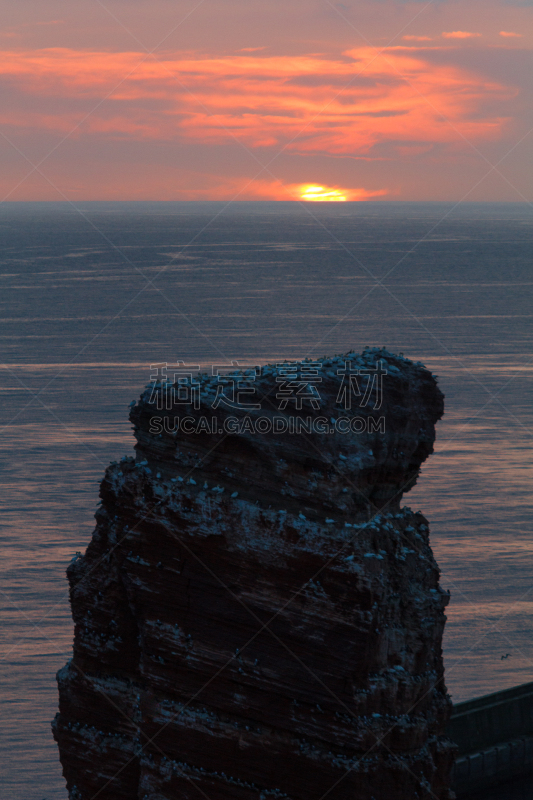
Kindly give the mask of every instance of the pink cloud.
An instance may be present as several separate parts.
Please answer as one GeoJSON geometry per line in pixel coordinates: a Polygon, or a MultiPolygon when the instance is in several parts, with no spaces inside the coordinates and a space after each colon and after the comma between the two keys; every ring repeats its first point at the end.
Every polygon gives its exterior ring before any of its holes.
{"type": "Polygon", "coordinates": [[[522,38],[522,34],[516,33],[517,32],[501,31],[500,30],[499,35],[503,37],[513,37],[522,38]]]}
{"type": "Polygon", "coordinates": [[[302,154],[371,156],[374,146],[392,141],[397,147],[415,140],[421,146],[457,142],[460,134],[469,140],[494,139],[501,135],[506,119],[500,110],[502,102],[515,94],[514,90],[453,65],[432,63],[418,51],[408,47],[390,47],[378,54],[372,47],[353,48],[340,56],[270,56],[253,54],[220,56],[168,53],[159,61],[137,52],[98,52],[52,49],[0,54],[0,79],[7,81],[15,97],[10,110],[0,110],[1,125],[45,129],[68,133],[103,96],[110,95],[84,122],[76,136],[103,136],[117,140],[172,141],[181,138],[215,145],[236,139],[248,148],[272,147],[302,154]],[[495,113],[487,111],[488,101],[493,101],[495,113]]]}
{"type": "Polygon", "coordinates": [[[432,41],[431,37],[424,36],[410,35],[404,35],[401,39],[408,41],[420,41],[418,42],[427,41],[432,41]]]}
{"type": "Polygon", "coordinates": [[[462,31],[454,31],[452,32],[443,32],[442,35],[445,38],[465,39],[470,38],[481,37],[482,35],[481,33],[477,33],[462,31]]]}

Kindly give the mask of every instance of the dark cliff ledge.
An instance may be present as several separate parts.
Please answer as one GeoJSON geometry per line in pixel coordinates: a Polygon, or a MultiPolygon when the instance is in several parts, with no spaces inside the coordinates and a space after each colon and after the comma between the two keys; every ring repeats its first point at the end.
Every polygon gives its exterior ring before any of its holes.
{"type": "Polygon", "coordinates": [[[53,724],[71,800],[186,800],[202,796],[211,800],[347,800],[406,800],[453,797],[448,788],[455,748],[443,734],[452,708],[444,686],[441,644],[448,595],[440,589],[425,517],[400,506],[401,494],[415,484],[421,464],[433,450],[435,424],[443,412],[443,397],[430,373],[420,365],[383,351],[372,350],[320,362],[320,409],[311,394],[298,410],[298,400],[281,410],[275,369],[265,369],[254,385],[267,397],[261,410],[237,410],[221,404],[213,411],[214,380],[203,379],[200,406],[177,404],[178,394],[158,404],[153,392],[146,391],[131,412],[137,440],[137,456],[110,465],[103,480],[96,528],[86,553],[68,567],[75,632],[73,659],[59,672],[60,711],[53,724]],[[271,419],[313,421],[312,429],[297,433],[253,433],[258,417],[271,419]],[[353,383],[355,401],[349,409],[337,373],[346,360],[366,372],[353,383]],[[385,370],[383,397],[367,403],[378,359],[385,370]],[[214,433],[207,433],[201,419],[217,420],[214,433]],[[189,419],[186,434],[173,423],[189,419]]]}

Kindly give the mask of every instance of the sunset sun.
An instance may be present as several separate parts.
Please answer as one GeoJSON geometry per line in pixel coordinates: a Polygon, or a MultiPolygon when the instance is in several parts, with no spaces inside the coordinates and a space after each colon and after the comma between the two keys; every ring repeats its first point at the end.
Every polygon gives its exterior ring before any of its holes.
{"type": "Polygon", "coordinates": [[[333,202],[346,201],[348,198],[345,191],[320,185],[309,184],[305,184],[300,187],[300,199],[307,201],[326,201],[333,202]]]}

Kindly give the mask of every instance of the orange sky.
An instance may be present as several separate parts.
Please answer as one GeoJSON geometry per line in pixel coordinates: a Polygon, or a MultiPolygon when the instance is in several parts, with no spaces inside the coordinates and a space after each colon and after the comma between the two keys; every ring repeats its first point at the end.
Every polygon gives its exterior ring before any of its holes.
{"type": "MultiPolygon", "coordinates": [[[[51,2],[31,23],[15,18],[11,6],[3,4],[8,23],[0,40],[0,84],[3,96],[0,112],[1,193],[4,199],[299,199],[425,199],[514,200],[530,199],[531,62],[531,5],[440,3],[425,11],[423,4],[390,4],[384,0],[355,4],[307,3],[305,21],[274,0],[258,26],[261,6],[250,0],[254,15],[240,2],[188,4],[151,3],[150,19],[141,4],[81,2],[74,14],[71,5],[51,2]],[[147,53],[166,35],[167,39],[152,53],[147,53]],[[38,172],[31,167],[42,160],[38,172]]],[[[41,6],[28,0],[36,13],[41,6]]]]}

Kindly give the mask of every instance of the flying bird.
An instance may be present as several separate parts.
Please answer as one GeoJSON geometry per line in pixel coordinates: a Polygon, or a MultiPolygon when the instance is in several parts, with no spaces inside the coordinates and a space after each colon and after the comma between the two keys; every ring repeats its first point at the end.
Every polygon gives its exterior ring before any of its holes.
{"type": "Polygon", "coordinates": [[[501,658],[501,660],[507,659],[511,654],[507,653],[506,655],[502,655],[501,658]]]}

